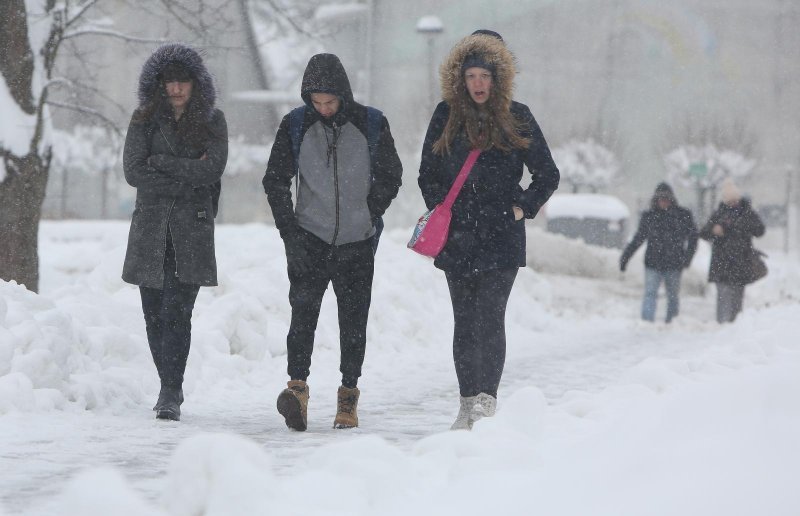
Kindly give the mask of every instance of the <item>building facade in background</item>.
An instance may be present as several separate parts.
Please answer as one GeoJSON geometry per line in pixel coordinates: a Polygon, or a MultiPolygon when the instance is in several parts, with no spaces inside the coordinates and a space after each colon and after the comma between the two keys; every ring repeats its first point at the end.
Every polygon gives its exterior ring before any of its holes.
{"type": "MultiPolygon", "coordinates": [[[[383,109],[390,121],[406,171],[406,180],[398,201],[409,208],[395,210],[395,217],[413,216],[419,208],[414,180],[422,141],[431,111],[431,78],[430,61],[438,65],[454,43],[477,28],[489,28],[501,33],[519,61],[515,98],[531,106],[552,148],[571,139],[591,137],[613,151],[621,164],[620,180],[609,193],[621,198],[634,210],[641,208],[654,185],[666,176],[663,155],[680,145],[705,139],[738,148],[758,163],[742,189],[754,196],[755,203],[782,203],[800,181],[800,34],[800,4],[789,0],[767,0],[757,3],[740,0],[676,0],[668,3],[649,0],[493,0],[429,0],[330,2],[296,2],[307,34],[293,32],[258,0],[229,1],[230,26],[206,43],[209,65],[221,87],[221,106],[229,117],[232,140],[265,147],[264,163],[243,164],[223,182],[222,222],[265,220],[268,214],[257,183],[279,121],[275,116],[300,103],[299,82],[303,65],[314,52],[337,53],[352,76],[357,99],[383,109]],[[439,17],[444,30],[434,37],[417,32],[417,20],[427,14],[439,17]]],[[[112,116],[124,126],[135,101],[135,82],[142,62],[155,45],[104,40],[93,44],[91,57],[102,90],[125,108],[112,116]]],[[[119,30],[140,36],[192,40],[195,36],[174,23],[151,18],[126,2],[112,0],[109,12],[119,30]]],[[[53,215],[59,181],[54,180],[47,213],[53,215]]],[[[88,121],[72,117],[58,119],[60,127],[88,121]]]]}

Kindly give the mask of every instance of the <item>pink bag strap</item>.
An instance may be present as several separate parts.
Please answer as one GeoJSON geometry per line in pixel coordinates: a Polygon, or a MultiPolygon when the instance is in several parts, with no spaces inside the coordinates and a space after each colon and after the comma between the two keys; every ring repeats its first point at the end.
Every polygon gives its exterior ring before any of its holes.
{"type": "Polygon", "coordinates": [[[481,149],[472,149],[468,155],[465,162],[441,205],[447,209],[450,209],[455,201],[469,174],[481,152],[481,149]]]}

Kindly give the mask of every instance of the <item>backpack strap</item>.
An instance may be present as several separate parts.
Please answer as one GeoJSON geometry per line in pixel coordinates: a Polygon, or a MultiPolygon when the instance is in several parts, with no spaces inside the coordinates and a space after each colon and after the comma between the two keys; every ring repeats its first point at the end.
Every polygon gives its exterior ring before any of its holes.
{"type": "MultiPolygon", "coordinates": [[[[383,113],[379,110],[373,107],[367,106],[367,141],[371,164],[376,160],[381,129],[383,113]]],[[[299,160],[302,130],[306,106],[302,105],[292,110],[289,115],[289,135],[292,146],[292,152],[294,159],[296,168],[299,167],[299,160]]],[[[372,169],[369,174],[372,176],[372,169]]]]}
{"type": "MultiPolygon", "coordinates": [[[[370,178],[374,183],[373,164],[377,160],[378,149],[378,144],[380,137],[383,115],[382,111],[367,105],[367,140],[370,159],[370,178]]],[[[302,130],[306,106],[302,105],[292,110],[289,114],[289,134],[295,166],[295,175],[299,175],[299,162],[302,130]]],[[[376,229],[373,242],[373,254],[376,252],[379,239],[384,226],[382,217],[377,217],[373,222],[376,229]]],[[[299,177],[295,177],[295,181],[299,181],[299,177]]],[[[297,197],[298,192],[294,193],[297,197]]]]}

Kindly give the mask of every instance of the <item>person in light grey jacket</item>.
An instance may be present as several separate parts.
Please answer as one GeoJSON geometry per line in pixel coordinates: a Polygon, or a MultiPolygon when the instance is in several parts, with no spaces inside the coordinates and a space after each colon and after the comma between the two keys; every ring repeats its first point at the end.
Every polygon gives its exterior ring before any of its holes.
{"type": "Polygon", "coordinates": [[[269,204],[285,247],[290,285],[289,299],[292,310],[290,329],[287,337],[288,387],[279,394],[277,405],[289,428],[300,431],[307,429],[308,384],[315,332],[324,293],[331,282],[337,298],[340,334],[342,384],[338,391],[334,428],[358,427],[357,404],[360,392],[357,386],[366,349],[366,329],[371,297],[375,248],[382,224],[381,217],[397,193],[401,183],[402,168],[386,118],[379,111],[355,102],[346,72],[338,57],[332,54],[317,54],[310,59],[302,79],[301,94],[304,104],[284,117],[277,132],[263,181],[269,204]],[[296,199],[292,198],[292,179],[297,181],[296,199]]]}

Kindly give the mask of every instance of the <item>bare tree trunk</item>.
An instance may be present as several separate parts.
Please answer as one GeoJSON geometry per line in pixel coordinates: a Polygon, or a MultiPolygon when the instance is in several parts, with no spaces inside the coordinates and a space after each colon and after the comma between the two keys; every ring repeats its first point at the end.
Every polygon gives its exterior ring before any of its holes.
{"type": "Polygon", "coordinates": [[[0,184],[0,279],[16,282],[37,293],[39,284],[38,249],[38,229],[48,176],[49,160],[43,161],[41,157],[36,155],[30,155],[23,158],[10,157],[7,161],[8,167],[6,180],[0,184]]]}
{"type": "Polygon", "coordinates": [[[34,57],[28,42],[28,28],[24,0],[3,0],[0,4],[0,74],[4,76],[11,95],[14,100],[25,113],[32,114],[36,111],[32,95],[32,79],[34,63],[34,57]]]}
{"type": "MultiPolygon", "coordinates": [[[[6,172],[4,180],[0,184],[0,279],[9,281],[13,280],[33,291],[38,291],[38,227],[50,162],[49,149],[44,156],[36,154],[40,135],[37,131],[31,143],[31,150],[24,156],[18,156],[0,145],[0,158],[4,163],[6,172]]],[[[0,6],[0,73],[8,86],[12,99],[27,114],[35,114],[37,109],[32,96],[33,54],[28,43],[28,29],[24,0],[4,0],[0,6]]]]}

